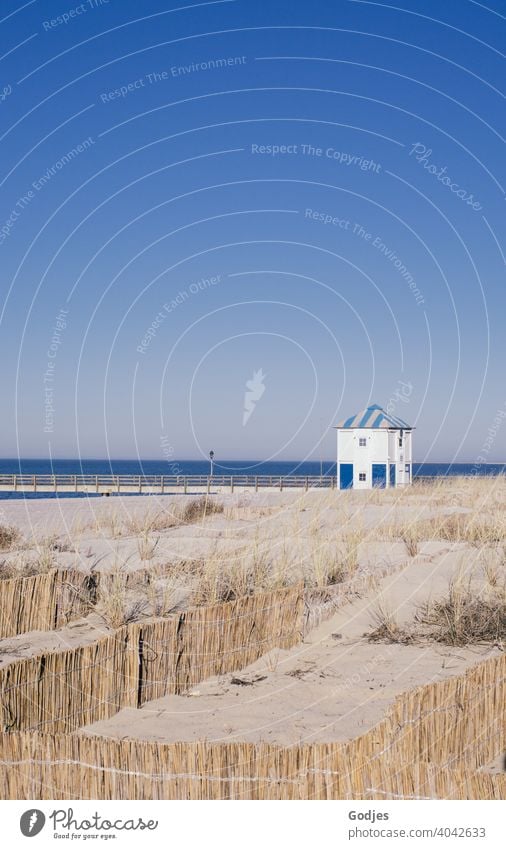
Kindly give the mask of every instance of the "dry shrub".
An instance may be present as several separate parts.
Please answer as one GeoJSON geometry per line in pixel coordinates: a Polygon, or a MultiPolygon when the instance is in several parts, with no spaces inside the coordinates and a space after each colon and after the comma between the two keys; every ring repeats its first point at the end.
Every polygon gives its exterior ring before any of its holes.
{"type": "Polygon", "coordinates": [[[183,503],[181,511],[181,521],[186,524],[190,524],[205,518],[213,514],[221,514],[224,510],[223,504],[208,497],[202,496],[203,497],[195,498],[186,503],[183,503]]]}
{"type": "Polygon", "coordinates": [[[115,539],[119,538],[122,533],[122,523],[116,511],[112,511],[112,512],[105,514],[97,519],[96,525],[96,529],[99,533],[101,529],[108,531],[109,536],[115,539]]]}
{"type": "Polygon", "coordinates": [[[127,586],[126,573],[119,567],[112,574],[107,576],[107,590],[99,594],[99,603],[97,607],[97,612],[111,628],[116,629],[126,624],[137,621],[147,614],[147,600],[134,589],[127,586]]]}
{"type": "Polygon", "coordinates": [[[126,562],[116,567],[112,573],[101,573],[99,581],[99,603],[96,610],[110,626],[116,628],[129,623],[155,616],[160,617],[167,616],[182,608],[191,592],[190,588],[195,579],[195,575],[204,568],[202,561],[180,560],[164,564],[155,564],[146,569],[135,571],[128,571],[126,562]]]}
{"type": "Polygon", "coordinates": [[[422,541],[437,540],[467,543],[476,547],[496,546],[506,542],[506,522],[503,516],[497,515],[489,517],[478,514],[460,513],[454,513],[441,517],[436,517],[418,522],[406,524],[400,523],[385,529],[387,538],[399,538],[403,540],[410,555],[415,556],[422,541]]]}
{"type": "Polygon", "coordinates": [[[471,575],[466,579],[461,573],[450,583],[447,595],[437,600],[428,602],[419,609],[415,618],[418,629],[424,637],[447,645],[458,646],[482,643],[501,643],[506,640],[506,580],[496,580],[496,575],[489,572],[491,578],[479,590],[471,575]]]}
{"type": "Polygon", "coordinates": [[[158,532],[178,526],[181,523],[176,511],[161,511],[156,513],[147,513],[141,517],[133,516],[126,523],[125,528],[127,533],[131,533],[137,535],[145,535],[154,532],[158,532]]]}
{"type": "Polygon", "coordinates": [[[48,537],[43,539],[39,542],[35,542],[35,549],[37,557],[36,561],[39,571],[42,572],[49,571],[56,566],[55,551],[55,537],[48,537]]]}
{"type": "Polygon", "coordinates": [[[21,551],[10,557],[0,562],[0,580],[13,578],[30,577],[40,574],[52,571],[56,566],[55,555],[48,541],[43,541],[35,545],[35,556],[28,551],[21,551]]]}
{"type": "Polygon", "coordinates": [[[157,617],[166,617],[178,610],[180,606],[180,601],[179,584],[175,584],[169,580],[161,582],[150,582],[146,588],[146,600],[149,607],[149,615],[157,617]]]}
{"type": "Polygon", "coordinates": [[[159,537],[153,539],[150,534],[149,530],[144,530],[139,536],[137,542],[139,556],[142,561],[150,560],[154,557],[157,546],[159,542],[159,537]]]}
{"type": "Polygon", "coordinates": [[[5,580],[13,578],[27,577],[31,577],[38,574],[42,571],[46,571],[38,567],[37,561],[30,558],[23,554],[7,560],[0,561],[0,580],[5,580]]]}
{"type": "Polygon", "coordinates": [[[377,642],[398,643],[407,644],[412,643],[414,638],[412,634],[400,627],[393,613],[385,602],[380,599],[374,612],[373,613],[374,629],[366,635],[370,642],[377,642]]]}
{"type": "Polygon", "coordinates": [[[20,534],[17,528],[10,526],[4,525],[0,525],[0,550],[8,550],[19,540],[20,534]]]}
{"type": "Polygon", "coordinates": [[[359,545],[363,538],[362,531],[350,531],[345,535],[332,540],[325,540],[316,546],[311,554],[309,566],[302,566],[302,576],[307,587],[314,588],[322,588],[342,583],[351,579],[356,573],[359,567],[358,554],[359,545]]]}
{"type": "MultiPolygon", "coordinates": [[[[172,508],[154,513],[148,512],[141,516],[134,516],[128,519],[124,526],[125,532],[137,535],[146,543],[150,533],[155,533],[181,526],[183,524],[191,524],[210,515],[224,512],[224,507],[222,503],[218,502],[207,496],[187,500],[179,500],[173,504],[172,508]]],[[[141,559],[150,559],[150,557],[145,557],[141,555],[141,559]]]]}
{"type": "Polygon", "coordinates": [[[414,557],[418,554],[419,548],[419,541],[420,543],[419,535],[413,526],[406,526],[401,532],[400,536],[406,547],[407,552],[410,557],[414,557]]]}
{"type": "Polygon", "coordinates": [[[404,628],[400,627],[391,613],[382,602],[375,613],[375,629],[367,635],[369,641],[407,644],[416,641],[430,641],[452,646],[463,646],[481,644],[496,644],[502,647],[506,639],[506,578],[499,576],[496,570],[485,564],[484,573],[479,576],[467,575],[461,569],[449,584],[447,594],[436,600],[429,600],[419,607],[411,626],[404,628]]]}
{"type": "Polygon", "coordinates": [[[479,515],[459,514],[453,514],[441,520],[433,519],[431,524],[434,529],[434,535],[442,539],[454,542],[467,542],[475,546],[493,545],[506,540],[506,529],[503,517],[486,518],[479,515]]]}
{"type": "Polygon", "coordinates": [[[205,605],[211,605],[228,601],[232,601],[245,596],[249,596],[266,589],[274,589],[279,581],[279,570],[273,570],[272,565],[266,555],[260,552],[254,552],[252,556],[244,555],[232,558],[215,555],[203,563],[196,577],[193,593],[191,599],[191,604],[196,606],[205,605]]]}

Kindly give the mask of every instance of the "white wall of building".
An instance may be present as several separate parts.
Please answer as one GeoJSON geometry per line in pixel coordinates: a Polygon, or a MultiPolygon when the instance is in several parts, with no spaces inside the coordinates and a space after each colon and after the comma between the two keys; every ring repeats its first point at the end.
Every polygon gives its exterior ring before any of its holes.
{"type": "Polygon", "coordinates": [[[389,467],[394,463],[396,467],[396,486],[403,486],[411,483],[412,473],[412,460],[411,431],[390,430],[377,428],[355,428],[351,429],[337,429],[337,457],[338,465],[337,469],[338,481],[340,480],[340,467],[342,463],[353,464],[353,489],[368,489],[373,486],[372,467],[375,463],[386,465],[386,487],[390,485],[389,467]]]}

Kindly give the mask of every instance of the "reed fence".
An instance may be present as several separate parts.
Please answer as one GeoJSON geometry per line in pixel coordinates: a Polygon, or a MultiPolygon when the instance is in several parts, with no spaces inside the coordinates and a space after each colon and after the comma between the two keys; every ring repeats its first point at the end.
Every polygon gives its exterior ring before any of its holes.
{"type": "Polygon", "coordinates": [[[0,638],[9,637],[35,630],[47,631],[59,628],[88,613],[95,600],[96,594],[96,581],[94,577],[72,569],[66,570],[53,570],[33,576],[0,580],[0,638]]]}
{"type": "Polygon", "coordinates": [[[444,764],[411,761],[402,765],[385,757],[378,760],[372,769],[368,764],[353,764],[343,744],[316,744],[286,748],[268,744],[238,743],[211,744],[206,742],[165,744],[74,735],[52,735],[20,733],[0,735],[0,778],[6,799],[268,799],[274,800],[313,799],[367,799],[384,801],[388,799],[505,799],[506,777],[482,771],[448,767],[444,764]]]}
{"type": "Polygon", "coordinates": [[[365,799],[414,798],[497,799],[506,797],[506,776],[487,773],[487,765],[506,750],[506,654],[494,656],[458,676],[399,695],[381,722],[361,736],[347,742],[283,747],[264,744],[159,743],[130,740],[114,740],[75,731],[82,726],[111,716],[123,707],[136,707],[168,693],[182,693],[204,677],[240,669],[274,647],[289,648],[299,642],[303,626],[304,608],[302,585],[206,608],[199,608],[159,620],[125,626],[89,646],[16,661],[0,670],[0,691],[4,733],[0,733],[0,780],[5,798],[176,799],[365,799]]]}
{"type": "MultiPolygon", "coordinates": [[[[506,748],[504,705],[506,674],[505,655],[482,662],[463,675],[400,695],[382,721],[362,736],[344,743],[322,743],[284,747],[266,744],[240,743],[209,744],[204,742],[166,744],[133,740],[114,740],[84,733],[74,734],[14,732],[0,734],[0,781],[8,798],[173,799],[420,799],[505,799],[506,776],[489,773],[486,766],[506,748]]],[[[112,680],[108,705],[114,708],[113,699],[118,690],[112,680]]],[[[132,687],[130,705],[140,704],[132,687]]],[[[127,677],[130,671],[125,667],[122,674],[127,677]]],[[[145,691],[144,696],[160,694],[145,691]]],[[[116,678],[120,691],[123,682],[116,678]]],[[[89,687],[92,677],[83,684],[89,687]]]]}
{"type": "Polygon", "coordinates": [[[62,651],[54,651],[12,662],[0,671],[0,698],[2,709],[2,727],[4,731],[27,730],[69,732],[82,726],[111,716],[123,707],[138,707],[146,701],[167,694],[183,693],[190,685],[212,675],[240,669],[274,647],[288,648],[300,642],[303,625],[303,589],[301,585],[271,593],[264,593],[215,606],[198,608],[161,619],[127,625],[89,645],[62,651]]]}

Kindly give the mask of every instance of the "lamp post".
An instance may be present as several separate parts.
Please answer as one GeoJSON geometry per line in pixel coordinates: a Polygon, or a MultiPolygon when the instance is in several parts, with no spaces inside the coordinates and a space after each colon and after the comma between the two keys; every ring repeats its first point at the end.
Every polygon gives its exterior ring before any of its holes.
{"type": "Polygon", "coordinates": [[[212,479],[213,473],[214,457],[215,455],[213,450],[212,449],[209,453],[210,463],[210,475],[212,479]]]}

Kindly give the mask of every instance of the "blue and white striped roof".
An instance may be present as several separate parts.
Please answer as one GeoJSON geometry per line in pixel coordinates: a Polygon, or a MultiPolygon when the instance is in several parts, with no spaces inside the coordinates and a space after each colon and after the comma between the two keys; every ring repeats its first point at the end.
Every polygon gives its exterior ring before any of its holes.
{"type": "Polygon", "coordinates": [[[377,404],[373,404],[360,412],[338,423],[336,427],[339,429],[364,428],[397,429],[403,429],[412,430],[411,426],[399,418],[388,413],[377,404]]]}

